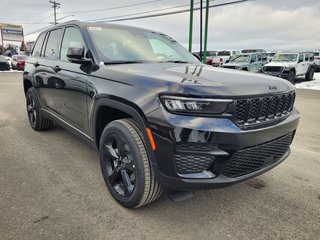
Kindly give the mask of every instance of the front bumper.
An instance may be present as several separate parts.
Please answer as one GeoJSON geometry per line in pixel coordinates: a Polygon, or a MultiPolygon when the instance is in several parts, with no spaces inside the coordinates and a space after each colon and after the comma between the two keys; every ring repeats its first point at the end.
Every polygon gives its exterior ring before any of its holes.
{"type": "Polygon", "coordinates": [[[176,115],[168,113],[164,109],[160,108],[147,116],[157,147],[155,154],[154,168],[159,182],[166,187],[181,190],[185,190],[215,188],[227,186],[253,177],[263,173],[273,168],[287,158],[290,152],[289,146],[294,136],[299,120],[299,113],[295,110],[285,119],[271,126],[250,130],[242,130],[235,124],[231,120],[222,118],[208,118],[176,115]],[[277,148],[278,146],[282,146],[281,150],[275,156],[271,149],[277,148]],[[286,142],[275,142],[290,135],[290,139],[286,138],[286,142]],[[237,170],[249,164],[249,172],[248,168],[238,172],[237,170]],[[255,167],[256,161],[263,161],[261,166],[255,167]],[[258,156],[263,149],[265,157],[258,156]],[[232,164],[232,170],[227,168],[232,164]],[[238,154],[245,151],[245,155],[238,154]],[[247,162],[241,162],[245,158],[247,162]],[[267,149],[263,146],[269,146],[267,149]]]}

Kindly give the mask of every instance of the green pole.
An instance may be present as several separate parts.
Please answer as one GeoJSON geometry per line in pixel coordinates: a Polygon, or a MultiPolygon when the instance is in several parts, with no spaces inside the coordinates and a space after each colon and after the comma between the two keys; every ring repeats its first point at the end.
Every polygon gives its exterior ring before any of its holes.
{"type": "Polygon", "coordinates": [[[204,47],[203,62],[205,65],[206,61],[207,49],[208,31],[208,27],[209,13],[209,0],[206,0],[206,8],[205,25],[205,30],[204,43],[204,47]]]}
{"type": "Polygon", "coordinates": [[[190,0],[190,18],[189,22],[190,20],[189,25],[189,52],[192,52],[192,44],[193,28],[193,14],[194,8],[193,10],[194,6],[194,0],[190,0]]]}

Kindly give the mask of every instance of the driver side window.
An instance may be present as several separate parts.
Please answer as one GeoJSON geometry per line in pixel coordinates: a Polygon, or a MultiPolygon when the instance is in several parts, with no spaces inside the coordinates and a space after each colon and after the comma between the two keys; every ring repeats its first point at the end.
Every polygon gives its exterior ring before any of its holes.
{"type": "Polygon", "coordinates": [[[67,27],[64,34],[61,49],[61,60],[67,61],[67,54],[68,48],[73,47],[80,48],[85,47],[85,43],[83,39],[82,35],[79,29],[74,27],[67,27]]]}

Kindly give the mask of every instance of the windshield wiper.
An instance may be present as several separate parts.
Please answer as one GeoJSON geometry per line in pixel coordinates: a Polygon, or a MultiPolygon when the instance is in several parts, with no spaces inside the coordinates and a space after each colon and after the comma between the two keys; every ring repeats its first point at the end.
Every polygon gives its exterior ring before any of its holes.
{"type": "Polygon", "coordinates": [[[116,64],[130,64],[141,63],[145,63],[144,61],[134,60],[121,60],[119,61],[113,61],[105,62],[103,63],[107,65],[111,64],[109,65],[116,64]]]}

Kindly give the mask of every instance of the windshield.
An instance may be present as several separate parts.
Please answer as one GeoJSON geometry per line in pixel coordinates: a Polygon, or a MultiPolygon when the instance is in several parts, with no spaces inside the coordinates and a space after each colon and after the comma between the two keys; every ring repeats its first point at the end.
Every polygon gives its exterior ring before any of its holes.
{"type": "Polygon", "coordinates": [[[287,62],[296,61],[298,56],[297,54],[286,54],[279,53],[275,54],[275,55],[272,60],[274,62],[287,62]]]}
{"type": "Polygon", "coordinates": [[[218,56],[230,56],[231,55],[230,51],[219,51],[218,54],[218,56]]]}
{"type": "Polygon", "coordinates": [[[249,62],[250,60],[250,55],[237,55],[237,57],[236,57],[229,61],[232,62],[249,62]]]}
{"type": "Polygon", "coordinates": [[[320,54],[320,52],[314,52],[314,56],[319,56],[320,54]]]}
{"type": "Polygon", "coordinates": [[[158,62],[199,62],[196,58],[178,43],[167,35],[140,29],[130,28],[124,28],[111,26],[95,27],[89,26],[88,30],[93,40],[99,55],[99,57],[105,64],[112,63],[158,62]]]}
{"type": "Polygon", "coordinates": [[[276,53],[268,53],[269,58],[270,57],[273,57],[276,53]]]}

